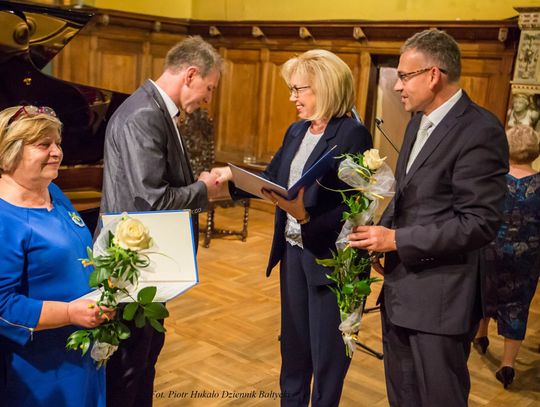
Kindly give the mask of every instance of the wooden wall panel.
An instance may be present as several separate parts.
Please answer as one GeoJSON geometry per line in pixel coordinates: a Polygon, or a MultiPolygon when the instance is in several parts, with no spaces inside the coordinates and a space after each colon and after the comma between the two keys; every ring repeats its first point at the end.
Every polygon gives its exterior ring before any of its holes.
{"type": "Polygon", "coordinates": [[[121,92],[130,93],[140,85],[144,79],[142,74],[144,69],[142,65],[143,61],[143,44],[133,41],[103,38],[98,40],[96,51],[97,57],[97,65],[96,78],[101,87],[121,92]]]}
{"type": "Polygon", "coordinates": [[[494,113],[504,123],[510,84],[509,78],[512,65],[508,63],[508,57],[503,55],[497,58],[464,57],[462,61],[462,73],[461,84],[464,90],[468,93],[472,100],[494,113]]]}
{"type": "Polygon", "coordinates": [[[293,102],[289,101],[290,95],[289,90],[280,72],[282,64],[295,54],[291,52],[271,51],[268,56],[268,60],[265,62],[266,84],[264,91],[265,97],[263,101],[260,117],[261,118],[259,128],[256,154],[258,161],[269,162],[282,143],[286,131],[289,125],[297,119],[296,109],[293,102]]]}
{"type": "Polygon", "coordinates": [[[69,46],[65,47],[58,56],[54,59],[53,70],[53,75],[68,81],[72,82],[97,86],[95,79],[91,77],[91,72],[89,68],[92,64],[92,55],[91,51],[93,38],[88,35],[78,35],[70,42],[69,46]]]}
{"type": "Polygon", "coordinates": [[[230,161],[241,162],[245,156],[253,154],[254,143],[256,139],[260,86],[260,73],[261,67],[260,52],[255,50],[241,50],[230,49],[225,54],[225,73],[220,85],[218,100],[219,115],[217,119],[216,144],[216,160],[221,161],[230,161]]]}

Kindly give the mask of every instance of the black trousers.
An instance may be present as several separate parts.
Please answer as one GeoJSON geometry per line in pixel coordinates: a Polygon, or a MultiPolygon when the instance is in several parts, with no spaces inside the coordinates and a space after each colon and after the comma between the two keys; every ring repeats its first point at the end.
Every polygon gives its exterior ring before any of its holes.
{"type": "Polygon", "coordinates": [[[470,377],[467,365],[471,342],[477,328],[476,324],[469,333],[461,335],[441,335],[421,332],[394,325],[388,318],[383,305],[381,309],[385,373],[388,399],[391,407],[454,407],[467,406],[470,389],[470,377]]]}
{"type": "MultiPolygon", "coordinates": [[[[107,362],[106,369],[106,401],[108,407],[147,407],[152,406],[153,394],[153,384],[155,376],[155,366],[160,352],[164,344],[165,334],[158,332],[148,325],[142,328],[136,328],[133,322],[124,321],[131,331],[131,336],[127,340],[122,341],[118,349],[107,362]]],[[[118,312],[123,312],[121,307],[118,312]]]]}
{"type": "Polygon", "coordinates": [[[302,249],[287,244],[286,252],[281,264],[280,274],[281,304],[281,351],[282,361],[280,383],[282,395],[281,406],[307,406],[311,397],[311,407],[330,407],[339,405],[344,379],[351,360],[345,355],[345,346],[338,328],[340,321],[339,311],[335,296],[327,286],[308,286],[305,274],[313,271],[302,260],[302,249]]]}

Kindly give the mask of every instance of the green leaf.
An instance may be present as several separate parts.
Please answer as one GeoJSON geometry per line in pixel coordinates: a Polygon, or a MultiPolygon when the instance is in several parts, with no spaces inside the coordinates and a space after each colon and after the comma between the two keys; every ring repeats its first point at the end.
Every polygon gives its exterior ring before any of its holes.
{"type": "Polygon", "coordinates": [[[84,337],[80,346],[82,353],[83,357],[85,355],[88,350],[90,346],[91,342],[89,337],[84,337]]]}
{"type": "Polygon", "coordinates": [[[122,322],[118,321],[116,325],[116,332],[118,336],[119,339],[122,340],[128,339],[131,335],[130,333],[130,329],[124,324],[122,322]]]}
{"type": "Polygon", "coordinates": [[[316,263],[323,266],[328,267],[334,267],[334,266],[336,263],[337,262],[333,259],[316,259],[316,263]]]}
{"type": "Polygon", "coordinates": [[[104,281],[108,279],[110,275],[110,273],[108,269],[104,267],[100,267],[96,266],[94,271],[91,274],[89,279],[89,283],[90,287],[96,287],[104,283],[104,281]]]}
{"type": "Polygon", "coordinates": [[[146,322],[146,319],[142,308],[139,308],[137,311],[134,321],[135,321],[135,326],[138,328],[143,328],[146,322]]]}
{"type": "Polygon", "coordinates": [[[89,279],[89,287],[96,287],[99,285],[98,278],[98,274],[97,269],[93,269],[95,270],[90,274],[89,279]]]}
{"type": "Polygon", "coordinates": [[[123,319],[127,321],[131,321],[134,317],[136,312],[139,307],[139,305],[137,302],[133,302],[126,305],[123,312],[123,319]]]}
{"type": "Polygon", "coordinates": [[[358,295],[362,296],[366,296],[370,294],[371,293],[371,289],[369,283],[365,280],[361,280],[356,283],[356,291],[358,295]]]}
{"type": "Polygon", "coordinates": [[[169,316],[169,312],[168,311],[164,305],[160,303],[152,303],[143,306],[144,310],[144,314],[147,318],[152,319],[150,318],[157,319],[163,319],[169,316]]]}
{"type": "Polygon", "coordinates": [[[162,333],[166,331],[162,324],[157,320],[155,319],[149,319],[150,325],[157,331],[162,333]]]}
{"type": "Polygon", "coordinates": [[[143,305],[150,304],[153,300],[158,289],[154,286],[150,286],[152,287],[146,287],[139,291],[137,298],[138,302],[142,304],[143,305]]]}
{"type": "Polygon", "coordinates": [[[107,247],[111,247],[113,243],[114,235],[111,231],[109,231],[108,236],[107,247]]]}
{"type": "Polygon", "coordinates": [[[90,332],[87,330],[78,330],[74,332],[68,337],[66,344],[66,348],[69,349],[73,350],[77,350],[80,348],[82,341],[83,343],[84,338],[90,335],[90,332]]]}

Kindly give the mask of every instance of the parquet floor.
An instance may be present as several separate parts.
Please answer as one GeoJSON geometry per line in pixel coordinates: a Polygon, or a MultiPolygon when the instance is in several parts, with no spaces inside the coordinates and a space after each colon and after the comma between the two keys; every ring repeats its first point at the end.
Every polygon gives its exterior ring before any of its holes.
{"type": "MultiPolygon", "coordinates": [[[[279,281],[277,272],[267,279],[264,273],[272,235],[273,215],[253,208],[250,212],[249,238],[245,243],[233,237],[213,239],[209,249],[199,248],[198,260],[200,284],[168,304],[171,315],[166,324],[167,331],[166,342],[158,363],[154,399],[154,406],[278,406],[280,357],[277,338],[279,333],[279,281]]],[[[469,363],[472,379],[470,406],[496,406],[531,407],[540,405],[540,300],[537,294],[531,310],[528,334],[518,358],[516,381],[509,390],[504,390],[494,376],[502,350],[503,341],[496,335],[495,324],[491,324],[491,344],[486,356],[481,356],[473,350],[469,363]]],[[[370,407],[387,406],[382,361],[358,349],[355,354],[345,383],[341,406],[370,407]]],[[[379,314],[375,312],[364,316],[360,336],[363,342],[376,349],[382,349],[379,314]]],[[[220,209],[216,217],[217,226],[241,224],[241,208],[220,209]]],[[[368,301],[368,306],[374,302],[380,286],[375,286],[375,292],[368,301]]]]}

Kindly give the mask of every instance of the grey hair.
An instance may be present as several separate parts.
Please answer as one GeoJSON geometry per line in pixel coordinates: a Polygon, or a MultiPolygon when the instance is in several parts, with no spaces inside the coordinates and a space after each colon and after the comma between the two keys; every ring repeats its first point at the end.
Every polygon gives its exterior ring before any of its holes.
{"type": "Polygon", "coordinates": [[[461,55],[458,43],[450,35],[443,31],[435,29],[430,29],[415,34],[407,40],[402,46],[400,51],[402,55],[406,51],[414,49],[425,55],[437,67],[446,71],[450,82],[456,82],[460,79],[461,71],[461,55]]]}
{"type": "Polygon", "coordinates": [[[200,71],[202,77],[205,77],[211,70],[216,69],[221,73],[223,70],[223,59],[212,45],[205,41],[199,36],[193,36],[186,39],[173,46],[168,52],[165,59],[165,69],[175,72],[175,73],[189,66],[196,66],[200,71]]]}

